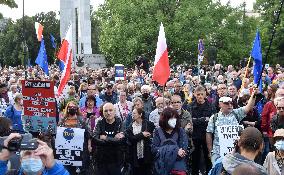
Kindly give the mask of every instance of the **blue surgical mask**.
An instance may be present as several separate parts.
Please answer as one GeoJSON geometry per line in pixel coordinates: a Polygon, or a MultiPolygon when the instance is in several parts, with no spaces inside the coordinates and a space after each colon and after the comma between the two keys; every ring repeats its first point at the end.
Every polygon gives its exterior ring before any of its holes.
{"type": "Polygon", "coordinates": [[[284,140],[280,140],[276,141],[277,142],[273,145],[275,146],[277,150],[284,151],[284,140]]]}
{"type": "Polygon", "coordinates": [[[43,167],[43,163],[42,163],[41,159],[29,158],[27,159],[23,159],[21,163],[21,166],[23,170],[26,175],[37,175],[41,170],[42,172],[43,167]]]}

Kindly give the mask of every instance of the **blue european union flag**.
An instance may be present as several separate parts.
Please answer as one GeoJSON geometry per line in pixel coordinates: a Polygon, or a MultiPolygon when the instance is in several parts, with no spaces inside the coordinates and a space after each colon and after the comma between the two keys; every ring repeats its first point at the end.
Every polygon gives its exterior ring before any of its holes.
{"type": "Polygon", "coordinates": [[[63,61],[59,60],[59,67],[61,73],[64,69],[65,65],[63,61]]]}
{"type": "Polygon", "coordinates": [[[261,80],[262,72],[262,58],[261,43],[260,34],[258,30],[257,30],[255,38],[253,47],[251,53],[251,55],[254,59],[254,67],[253,71],[254,79],[254,83],[257,84],[260,77],[260,81],[258,85],[260,92],[262,92],[262,78],[261,80]]]}
{"type": "Polygon", "coordinates": [[[48,64],[47,60],[47,56],[44,42],[44,40],[42,37],[40,49],[37,57],[35,63],[39,65],[42,68],[46,75],[49,75],[48,64]]]}
{"type": "Polygon", "coordinates": [[[56,48],[56,45],[54,36],[51,34],[50,33],[50,37],[51,43],[53,48],[56,48]]]}

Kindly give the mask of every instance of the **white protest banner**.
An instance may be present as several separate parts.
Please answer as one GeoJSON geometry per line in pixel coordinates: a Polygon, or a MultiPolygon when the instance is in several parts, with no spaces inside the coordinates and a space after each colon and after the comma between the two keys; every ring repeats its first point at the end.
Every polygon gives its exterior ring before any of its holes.
{"type": "Polygon", "coordinates": [[[85,129],[76,128],[72,128],[58,127],[55,142],[55,146],[56,152],[55,156],[58,162],[60,162],[64,165],[78,166],[82,166],[82,157],[84,141],[84,135],[85,129]]]}
{"type": "Polygon", "coordinates": [[[234,144],[235,140],[239,139],[239,132],[243,130],[244,129],[242,125],[225,125],[221,126],[217,126],[218,135],[219,139],[220,151],[220,156],[222,157],[231,152],[234,150],[234,144]]]}

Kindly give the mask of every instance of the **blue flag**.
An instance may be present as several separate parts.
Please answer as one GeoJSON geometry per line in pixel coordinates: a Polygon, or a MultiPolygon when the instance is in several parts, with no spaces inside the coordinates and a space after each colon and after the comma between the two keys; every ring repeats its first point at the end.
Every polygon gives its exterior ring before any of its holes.
{"type": "Polygon", "coordinates": [[[253,71],[254,79],[254,83],[257,84],[260,77],[260,81],[258,85],[260,92],[262,92],[262,78],[261,80],[262,72],[262,58],[261,43],[260,34],[258,30],[257,30],[255,38],[253,47],[251,53],[251,55],[254,59],[254,67],[253,71]]]}
{"type": "Polygon", "coordinates": [[[63,61],[59,60],[59,67],[61,73],[64,69],[65,65],[63,61]]]}
{"type": "Polygon", "coordinates": [[[51,34],[50,33],[50,37],[51,43],[53,48],[56,48],[56,45],[54,36],[51,34]]]}
{"type": "Polygon", "coordinates": [[[205,51],[203,41],[202,39],[199,39],[198,48],[198,53],[199,55],[203,55],[204,49],[205,51]]]}
{"type": "Polygon", "coordinates": [[[37,57],[35,63],[39,65],[42,68],[46,75],[49,75],[48,64],[47,60],[47,56],[44,42],[44,40],[42,37],[40,49],[37,57]]]}

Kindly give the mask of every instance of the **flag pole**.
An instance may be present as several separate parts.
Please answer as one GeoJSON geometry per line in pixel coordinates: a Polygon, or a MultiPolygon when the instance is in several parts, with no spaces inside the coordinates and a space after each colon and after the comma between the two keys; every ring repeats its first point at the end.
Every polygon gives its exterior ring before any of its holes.
{"type": "Polygon", "coordinates": [[[245,74],[242,80],[242,85],[240,91],[241,93],[241,91],[244,87],[244,81],[247,76],[247,74],[249,66],[251,59],[251,55],[248,60],[247,66],[246,66],[245,70],[245,74]]]}
{"type": "MultiPolygon", "coordinates": [[[[265,55],[265,59],[264,62],[261,63],[265,63],[266,63],[268,58],[269,53],[272,45],[273,41],[276,31],[276,25],[278,24],[279,20],[283,5],[284,1],[284,0],[281,0],[281,4],[278,11],[276,20],[274,24],[273,25],[273,29],[270,41],[269,46],[267,50],[265,55]]],[[[261,81],[262,76],[260,75],[257,82],[257,87],[259,87],[260,79],[261,81]]],[[[262,68],[261,75],[262,73],[263,72],[265,68],[265,64],[263,64],[262,67],[262,68]]]]}

